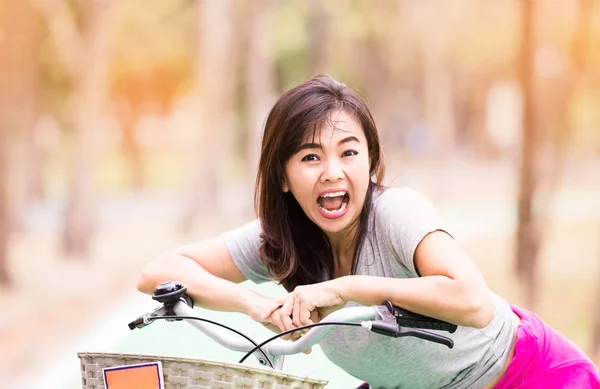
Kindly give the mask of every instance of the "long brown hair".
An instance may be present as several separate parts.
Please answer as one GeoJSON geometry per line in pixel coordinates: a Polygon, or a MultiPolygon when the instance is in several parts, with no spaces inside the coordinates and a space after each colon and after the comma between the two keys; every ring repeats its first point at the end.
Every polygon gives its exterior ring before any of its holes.
{"type": "Polygon", "coordinates": [[[262,228],[260,252],[261,261],[267,266],[270,276],[278,280],[289,292],[299,285],[316,283],[332,278],[334,273],[334,261],[330,242],[322,230],[307,217],[291,193],[281,190],[285,177],[285,166],[311,130],[314,136],[330,119],[334,111],[343,110],[354,117],[361,126],[366,136],[370,163],[370,182],[364,204],[359,218],[352,272],[354,272],[360,250],[368,229],[368,222],[372,207],[372,192],[381,185],[384,173],[384,161],[376,125],[365,100],[356,92],[326,75],[321,74],[284,93],[270,111],[265,126],[255,190],[255,206],[262,228]]]}

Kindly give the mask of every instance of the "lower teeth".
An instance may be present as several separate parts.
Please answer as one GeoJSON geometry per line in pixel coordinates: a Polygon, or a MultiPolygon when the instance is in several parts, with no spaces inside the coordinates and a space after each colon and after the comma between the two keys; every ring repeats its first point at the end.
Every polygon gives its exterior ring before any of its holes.
{"type": "Polygon", "coordinates": [[[319,207],[327,214],[333,215],[342,211],[347,207],[347,202],[343,202],[341,206],[338,210],[331,210],[331,211],[324,208],[319,204],[319,207]]]}

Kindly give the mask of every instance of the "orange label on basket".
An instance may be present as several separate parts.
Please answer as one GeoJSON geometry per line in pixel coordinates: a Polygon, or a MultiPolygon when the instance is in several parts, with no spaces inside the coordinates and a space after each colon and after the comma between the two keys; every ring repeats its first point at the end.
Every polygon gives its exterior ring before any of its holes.
{"type": "Polygon", "coordinates": [[[163,389],[163,382],[162,367],[160,362],[153,362],[144,364],[120,366],[107,368],[103,369],[106,389],[163,389]]]}

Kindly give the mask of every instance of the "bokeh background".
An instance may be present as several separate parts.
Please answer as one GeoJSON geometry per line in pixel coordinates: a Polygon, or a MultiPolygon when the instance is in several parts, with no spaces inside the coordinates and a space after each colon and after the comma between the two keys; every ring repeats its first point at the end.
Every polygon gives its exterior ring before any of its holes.
{"type": "MultiPolygon", "coordinates": [[[[122,351],[236,359],[179,324],[157,323],[142,335],[127,334],[126,323],[154,305],[134,290],[141,267],[168,248],[219,234],[253,218],[253,185],[262,128],[269,109],[281,92],[322,71],[360,91],[370,102],[385,147],[388,185],[413,187],[424,192],[434,203],[451,230],[479,266],[492,289],[510,301],[532,309],[600,362],[600,143],[600,0],[429,0],[253,0],[0,0],[0,382],[9,387],[79,388],[77,351],[122,351]]],[[[326,363],[317,348],[313,355],[290,358],[290,370],[330,378],[332,388],[348,387],[357,381],[326,363]]],[[[245,326],[244,317],[224,315],[225,320],[245,326]]],[[[266,287],[265,293],[282,293],[277,287],[266,287]]]]}

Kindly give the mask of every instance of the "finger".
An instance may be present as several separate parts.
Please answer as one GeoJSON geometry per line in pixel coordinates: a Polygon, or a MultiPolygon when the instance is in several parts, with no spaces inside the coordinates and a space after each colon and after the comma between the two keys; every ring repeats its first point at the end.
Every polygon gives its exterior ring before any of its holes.
{"type": "Polygon", "coordinates": [[[289,317],[292,313],[292,312],[296,297],[295,294],[289,293],[291,294],[286,295],[281,307],[281,311],[288,315],[289,317]]]}
{"type": "Polygon", "coordinates": [[[275,333],[279,333],[281,332],[279,328],[273,324],[269,322],[265,322],[267,323],[263,323],[263,326],[270,330],[271,331],[275,333]]]}
{"type": "Polygon", "coordinates": [[[279,337],[280,339],[284,340],[295,340],[293,339],[292,339],[291,334],[292,333],[288,333],[288,334],[283,335],[279,337]]]}
{"type": "Polygon", "coordinates": [[[292,335],[290,339],[290,340],[295,341],[296,341],[301,338],[303,334],[302,333],[301,331],[296,331],[290,334],[292,335]]]}
{"type": "Polygon", "coordinates": [[[290,330],[296,328],[293,323],[291,317],[293,309],[293,305],[295,300],[295,295],[289,294],[285,302],[278,312],[280,313],[281,322],[284,326],[285,330],[290,330]]]}
{"type": "Polygon", "coordinates": [[[297,327],[303,326],[302,325],[301,320],[301,315],[302,311],[301,310],[302,300],[300,297],[296,297],[292,313],[292,318],[293,324],[297,327]]]}
{"type": "Polygon", "coordinates": [[[312,324],[311,315],[311,311],[307,305],[308,304],[300,304],[300,308],[299,306],[300,311],[298,315],[299,316],[300,326],[311,324],[312,324]]]}
{"type": "Polygon", "coordinates": [[[313,347],[309,348],[303,351],[304,354],[310,354],[312,352],[312,348],[313,347]]]}
{"type": "Polygon", "coordinates": [[[261,319],[266,319],[270,316],[278,309],[283,305],[279,304],[281,303],[275,302],[273,306],[266,311],[261,315],[261,319]]]}
{"type": "MultiPolygon", "coordinates": [[[[285,327],[281,321],[280,311],[276,311],[271,315],[270,319],[269,317],[271,323],[276,326],[279,330],[279,332],[281,332],[285,331],[285,327]]],[[[291,334],[287,334],[282,336],[281,335],[281,339],[287,340],[291,338],[291,334]]]]}
{"type": "MultiPolygon", "coordinates": [[[[310,323],[308,324],[314,324],[320,322],[321,319],[319,315],[317,310],[316,309],[310,312],[310,320],[309,318],[310,323]]],[[[306,334],[312,328],[307,328],[304,330],[306,334]]]]}
{"type": "Polygon", "coordinates": [[[310,315],[311,320],[313,323],[317,323],[321,321],[322,319],[323,318],[319,315],[319,311],[316,309],[310,312],[311,317],[310,315]]]}
{"type": "MultiPolygon", "coordinates": [[[[264,326],[268,329],[277,334],[280,334],[282,331],[275,325],[271,323],[265,323],[264,326]]],[[[285,340],[289,340],[291,334],[287,334],[279,337],[281,339],[285,340]]]]}
{"type": "MultiPolygon", "coordinates": [[[[287,315],[283,312],[281,311],[277,311],[279,318],[279,322],[281,323],[282,327],[282,331],[286,331],[295,330],[296,328],[297,327],[293,325],[291,317],[287,315]]],[[[297,336],[295,336],[293,332],[289,335],[293,338],[297,338],[297,336]]]]}

